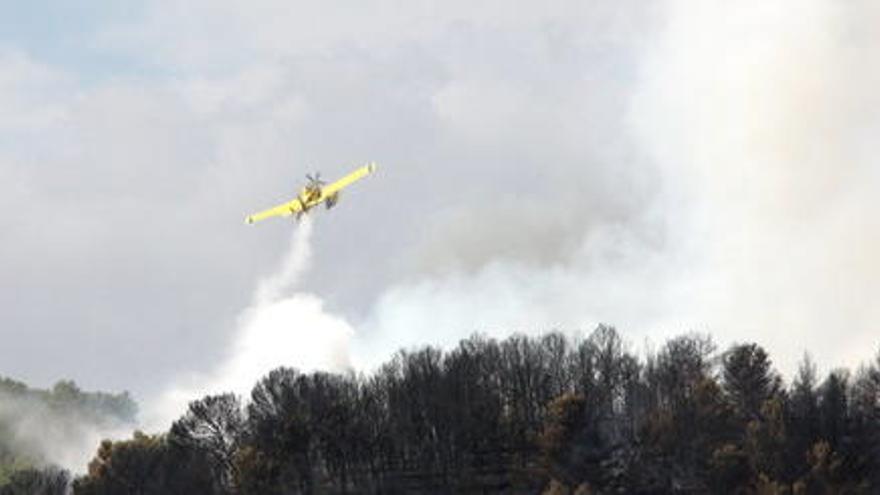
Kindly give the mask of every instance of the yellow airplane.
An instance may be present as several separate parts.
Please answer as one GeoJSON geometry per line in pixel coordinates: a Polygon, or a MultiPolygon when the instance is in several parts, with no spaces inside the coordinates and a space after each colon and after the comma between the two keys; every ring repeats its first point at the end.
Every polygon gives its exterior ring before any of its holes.
{"type": "Polygon", "coordinates": [[[295,199],[274,207],[249,216],[244,221],[249,224],[275,216],[290,216],[295,214],[298,219],[313,207],[323,202],[328,210],[338,202],[340,191],[346,187],[375,171],[377,165],[372,162],[347,175],[332,184],[326,185],[320,178],[320,173],[313,176],[307,174],[308,182],[295,199]]]}

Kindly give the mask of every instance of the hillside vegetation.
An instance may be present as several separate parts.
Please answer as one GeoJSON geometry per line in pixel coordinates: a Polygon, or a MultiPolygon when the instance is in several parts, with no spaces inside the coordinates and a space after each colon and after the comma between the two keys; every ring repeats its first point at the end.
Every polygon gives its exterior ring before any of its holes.
{"type": "Polygon", "coordinates": [[[856,372],[837,370],[820,379],[808,358],[789,385],[774,371],[768,354],[757,344],[740,344],[719,352],[708,335],[686,335],[669,340],[655,352],[641,358],[630,351],[613,327],[601,326],[587,337],[572,342],[556,332],[537,337],[518,335],[499,341],[475,335],[446,353],[430,347],[400,352],[372,375],[303,374],[292,368],[278,368],[261,379],[246,400],[230,394],[208,396],[193,402],[166,434],[136,434],[129,440],[101,444],[85,475],[73,483],[76,495],[124,494],[455,493],[542,493],[554,494],[653,493],[735,493],[786,494],[877,493],[880,483],[880,359],[856,372]]]}
{"type": "MultiPolygon", "coordinates": [[[[82,391],[72,381],[60,381],[48,390],[30,388],[23,383],[7,378],[0,378],[0,488],[0,494],[9,489],[10,485],[36,482],[44,474],[43,478],[67,480],[68,475],[61,470],[47,466],[69,456],[68,451],[80,449],[85,441],[92,441],[96,432],[117,428],[132,427],[137,410],[136,404],[127,393],[115,394],[82,391]]],[[[35,491],[25,491],[21,493],[40,493],[35,491]]]]}

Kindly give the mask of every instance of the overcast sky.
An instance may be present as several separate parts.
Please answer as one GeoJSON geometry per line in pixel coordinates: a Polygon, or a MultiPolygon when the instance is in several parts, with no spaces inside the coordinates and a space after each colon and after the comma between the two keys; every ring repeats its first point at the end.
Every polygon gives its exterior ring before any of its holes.
{"type": "MultiPolygon", "coordinates": [[[[311,170],[330,180],[372,159],[379,163],[378,173],[347,190],[337,208],[314,218],[310,261],[296,286],[355,332],[354,363],[380,360],[397,347],[424,343],[447,344],[478,330],[502,337],[511,331],[590,330],[600,321],[616,325],[635,348],[690,330],[711,331],[720,345],[757,340],[786,372],[810,349],[822,367],[856,365],[879,349],[880,287],[877,142],[880,132],[879,8],[871,1],[794,0],[781,2],[585,1],[528,3],[455,1],[297,2],[274,0],[160,0],[149,2],[20,2],[5,9],[0,27],[0,373],[43,386],[68,377],[88,388],[133,391],[141,399],[161,391],[183,374],[205,372],[226,360],[258,283],[278,270],[289,250],[294,223],[278,220],[245,227],[243,216],[291,197],[311,170]]],[[[291,320],[292,335],[310,330],[291,320]]]]}

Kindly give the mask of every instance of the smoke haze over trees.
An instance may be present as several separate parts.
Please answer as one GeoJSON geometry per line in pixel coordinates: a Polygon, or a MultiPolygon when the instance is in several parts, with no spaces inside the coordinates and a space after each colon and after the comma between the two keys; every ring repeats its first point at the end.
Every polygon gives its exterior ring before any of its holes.
{"type": "Polygon", "coordinates": [[[189,373],[210,373],[238,336],[236,317],[250,298],[253,281],[272,271],[289,230],[275,227],[245,231],[239,221],[249,210],[294,193],[305,173],[318,169],[329,179],[368,159],[380,162],[379,176],[347,197],[315,234],[316,259],[301,284],[333,315],[350,323],[376,362],[401,345],[453,345],[476,328],[503,339],[503,331],[551,328],[572,329],[608,320],[631,330],[633,339],[660,341],[682,328],[710,329],[719,342],[760,341],[783,372],[792,373],[804,349],[823,349],[819,365],[853,365],[867,358],[880,313],[872,295],[880,291],[880,218],[870,213],[880,190],[877,169],[880,10],[872,0],[780,0],[772,3],[680,0],[554,1],[510,7],[506,1],[385,2],[352,6],[276,0],[164,0],[135,6],[112,0],[64,3],[38,0],[10,3],[0,42],[0,115],[3,237],[0,247],[0,297],[3,313],[2,372],[42,387],[66,376],[91,389],[130,390],[140,398],[160,393],[189,373]],[[827,329],[846,327],[846,340],[827,329]],[[407,333],[417,323],[423,334],[407,333]]]}
{"type": "Polygon", "coordinates": [[[372,375],[305,373],[282,366],[262,377],[246,399],[232,394],[209,395],[193,402],[166,433],[151,435],[138,432],[129,440],[102,442],[86,473],[74,482],[75,495],[144,494],[428,493],[741,493],[786,494],[874,493],[880,485],[880,357],[854,372],[837,369],[820,378],[810,358],[805,356],[794,379],[787,385],[774,369],[770,356],[757,344],[739,344],[719,351],[708,335],[688,334],[673,338],[643,357],[634,353],[614,328],[602,325],[586,337],[572,340],[556,332],[537,336],[514,335],[501,341],[474,334],[446,353],[431,347],[401,350],[372,375]]]}
{"type": "MultiPolygon", "coordinates": [[[[51,389],[45,390],[29,388],[23,383],[6,378],[0,378],[0,486],[35,487],[34,483],[46,483],[50,486],[66,486],[66,474],[51,467],[41,476],[37,475],[39,469],[54,465],[72,468],[83,465],[93,453],[95,442],[106,436],[130,430],[135,425],[137,406],[128,393],[114,394],[81,391],[72,381],[59,381],[51,389]]],[[[38,493],[26,490],[20,493],[38,493]]]]}
{"type": "Polygon", "coordinates": [[[880,362],[854,367],[876,350],[880,284],[880,167],[876,166],[880,136],[880,3],[875,0],[777,0],[770,2],[652,0],[518,2],[459,0],[313,3],[294,0],[166,0],[151,2],[7,2],[0,31],[0,315],[0,370],[46,391],[8,382],[0,396],[0,495],[61,491],[73,473],[77,493],[226,493],[466,491],[668,491],[840,493],[878,490],[877,394],[880,362]],[[290,228],[244,229],[239,220],[252,209],[290,198],[305,173],[320,169],[329,179],[368,159],[380,162],[377,178],[352,191],[310,237],[301,223],[281,270],[253,291],[253,282],[272,274],[290,228]],[[635,354],[609,326],[577,341],[539,331],[590,328],[605,320],[630,330],[632,341],[665,342],[651,353],[635,354]],[[131,398],[83,392],[61,375],[91,390],[130,390],[143,401],[142,433],[131,434],[131,398]],[[710,329],[713,335],[674,336],[681,329],[710,329]]]}

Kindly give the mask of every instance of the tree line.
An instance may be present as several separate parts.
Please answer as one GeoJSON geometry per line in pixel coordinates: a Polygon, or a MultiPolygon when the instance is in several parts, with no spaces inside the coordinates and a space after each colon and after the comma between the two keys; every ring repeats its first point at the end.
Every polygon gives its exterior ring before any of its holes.
{"type": "Polygon", "coordinates": [[[587,337],[571,340],[556,332],[534,337],[515,335],[500,341],[475,334],[447,352],[430,347],[401,351],[371,375],[302,373],[290,367],[272,370],[256,384],[246,401],[232,394],[211,395],[193,402],[167,433],[152,435],[137,432],[130,440],[102,442],[85,475],[73,480],[74,495],[145,494],[189,494],[504,493],[586,494],[624,493],[839,494],[877,493],[880,488],[880,358],[854,372],[834,370],[821,379],[807,356],[789,385],[781,379],[765,350],[754,343],[738,344],[719,352],[709,335],[690,334],[676,337],[644,356],[633,354],[613,327],[601,325],[587,337]]]}
{"type": "MultiPolygon", "coordinates": [[[[48,389],[31,388],[19,381],[8,378],[0,378],[0,495],[8,492],[11,486],[25,486],[32,487],[43,484],[61,489],[69,485],[69,474],[57,468],[39,469],[58,457],[53,454],[73,445],[82,445],[91,430],[121,427],[133,427],[138,407],[128,393],[114,394],[82,391],[73,381],[60,381],[48,389]]],[[[34,490],[21,493],[41,493],[34,490]]]]}

